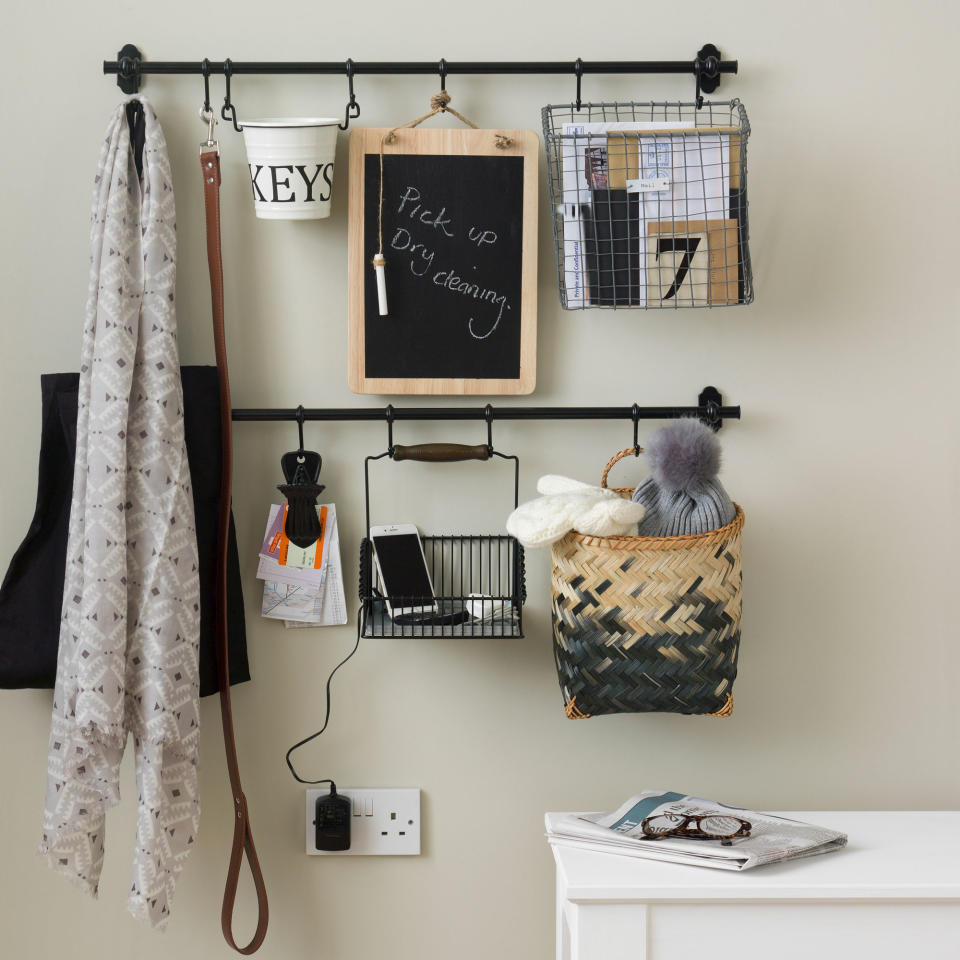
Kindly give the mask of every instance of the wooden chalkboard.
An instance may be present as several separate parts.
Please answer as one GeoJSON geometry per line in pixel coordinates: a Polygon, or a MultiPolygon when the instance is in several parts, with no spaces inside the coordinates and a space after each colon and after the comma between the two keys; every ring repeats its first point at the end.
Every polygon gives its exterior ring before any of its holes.
{"type": "Polygon", "coordinates": [[[383,236],[389,315],[379,316],[375,271],[370,263],[378,248],[379,149],[386,129],[360,128],[350,134],[349,258],[349,385],[357,393],[440,394],[529,394],[535,386],[538,138],[531,131],[427,130],[399,129],[394,142],[384,146],[383,236]],[[513,141],[505,150],[495,145],[498,132],[513,141]]]}

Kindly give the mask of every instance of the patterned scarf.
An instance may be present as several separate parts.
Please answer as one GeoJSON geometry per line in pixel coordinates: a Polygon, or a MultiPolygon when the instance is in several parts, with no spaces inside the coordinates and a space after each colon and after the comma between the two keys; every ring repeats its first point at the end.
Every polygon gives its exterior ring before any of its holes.
{"type": "Polygon", "coordinates": [[[119,769],[128,733],[133,733],[139,806],[134,872],[127,908],[156,926],[167,920],[175,881],[196,838],[199,814],[197,766],[199,603],[198,559],[188,461],[186,457],[174,298],[176,238],[172,179],[164,136],[152,106],[142,98],[145,130],[141,178],[137,171],[124,104],[117,109],[108,127],[95,181],[91,233],[91,269],[81,358],[76,452],[57,673],[50,736],[46,809],[40,851],[53,867],[96,896],[103,859],[105,811],[119,801],[119,769]]]}

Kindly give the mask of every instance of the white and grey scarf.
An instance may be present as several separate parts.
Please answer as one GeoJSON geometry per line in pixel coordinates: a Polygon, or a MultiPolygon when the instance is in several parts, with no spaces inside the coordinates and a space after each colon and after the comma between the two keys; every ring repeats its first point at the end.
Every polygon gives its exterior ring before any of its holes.
{"type": "Polygon", "coordinates": [[[81,356],[76,452],[57,673],[49,748],[47,796],[41,850],[53,867],[96,895],[103,859],[106,810],[119,801],[119,768],[128,734],[134,738],[139,807],[133,879],[127,905],[132,913],[158,926],[168,918],[175,880],[196,838],[198,823],[198,661],[200,598],[194,510],[186,451],[174,300],[176,241],[174,195],[165,139],[152,105],[142,99],[145,124],[142,177],[138,176],[125,109],[121,104],[108,125],[95,182],[91,232],[91,270],[81,356]]]}

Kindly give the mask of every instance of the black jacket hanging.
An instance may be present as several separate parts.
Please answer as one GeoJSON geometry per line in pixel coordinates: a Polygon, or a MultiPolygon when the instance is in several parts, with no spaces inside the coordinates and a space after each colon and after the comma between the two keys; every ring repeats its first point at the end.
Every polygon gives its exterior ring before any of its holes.
{"type": "MultiPolygon", "coordinates": [[[[76,436],[78,373],[41,375],[42,419],[37,505],[29,530],[13,557],[0,590],[0,688],[53,688],[55,683],[76,436]]],[[[218,383],[216,367],[184,366],[182,372],[186,442],[192,480],[200,569],[201,603],[200,696],[215,694],[218,690],[215,643],[215,621],[217,512],[220,482],[221,454],[218,383]]],[[[231,685],[249,680],[243,603],[235,532],[231,516],[228,562],[228,603],[231,685]]]]}

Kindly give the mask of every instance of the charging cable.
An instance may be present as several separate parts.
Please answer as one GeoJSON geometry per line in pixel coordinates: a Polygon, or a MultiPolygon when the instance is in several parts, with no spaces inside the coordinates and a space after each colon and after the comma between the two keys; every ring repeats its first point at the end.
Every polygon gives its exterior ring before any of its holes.
{"type": "Polygon", "coordinates": [[[331,686],[332,680],[337,671],[353,657],[359,647],[361,618],[358,611],[357,626],[357,637],[353,647],[344,659],[339,662],[328,675],[325,686],[326,705],[324,723],[319,730],[290,747],[285,757],[288,768],[296,781],[303,784],[312,785],[326,783],[331,784],[331,793],[336,794],[336,786],[333,780],[328,778],[315,780],[304,779],[297,772],[292,762],[292,754],[301,747],[323,734],[329,723],[331,711],[331,686]]]}

